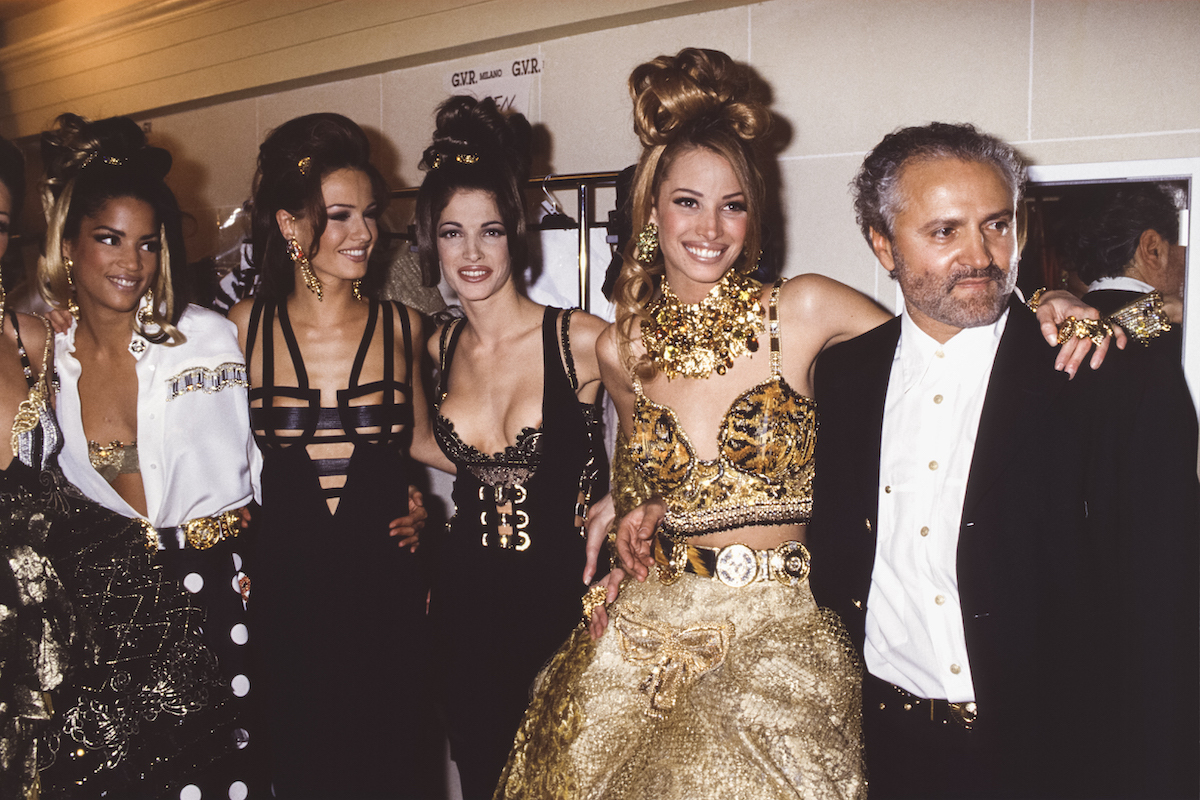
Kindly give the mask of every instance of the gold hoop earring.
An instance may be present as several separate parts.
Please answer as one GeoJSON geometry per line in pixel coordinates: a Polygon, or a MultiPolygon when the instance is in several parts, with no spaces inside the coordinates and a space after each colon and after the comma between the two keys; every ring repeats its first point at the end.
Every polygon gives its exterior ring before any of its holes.
{"type": "Polygon", "coordinates": [[[647,223],[638,234],[633,253],[634,260],[645,266],[652,264],[657,256],[659,245],[657,224],[651,221],[647,223]]]}
{"type": "Polygon", "coordinates": [[[308,290],[317,296],[319,301],[323,301],[323,288],[321,282],[312,269],[311,264],[295,238],[290,238],[287,244],[287,253],[295,265],[299,269],[304,283],[308,290]]]}
{"type": "Polygon", "coordinates": [[[352,282],[352,294],[355,300],[362,301],[364,297],[361,291],[361,286],[362,282],[361,279],[357,279],[352,282]]]}
{"type": "Polygon", "coordinates": [[[73,261],[68,257],[63,257],[63,263],[69,290],[71,294],[67,301],[67,310],[77,322],[80,317],[80,312],[79,307],[74,297],[75,289],[71,270],[73,266],[73,261]]]}

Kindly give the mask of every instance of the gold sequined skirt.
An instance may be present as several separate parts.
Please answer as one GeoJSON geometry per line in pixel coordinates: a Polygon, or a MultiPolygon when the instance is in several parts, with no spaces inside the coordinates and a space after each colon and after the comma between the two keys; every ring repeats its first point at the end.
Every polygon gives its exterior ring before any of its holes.
{"type": "Polygon", "coordinates": [[[497,800],[538,799],[672,800],[804,798],[808,800],[866,797],[861,740],[861,669],[844,629],[834,613],[816,606],[806,581],[793,589],[765,582],[738,589],[687,573],[669,587],[652,574],[644,584],[628,580],[610,611],[610,626],[599,642],[592,642],[585,628],[579,626],[542,672],[496,794],[497,800]]]}

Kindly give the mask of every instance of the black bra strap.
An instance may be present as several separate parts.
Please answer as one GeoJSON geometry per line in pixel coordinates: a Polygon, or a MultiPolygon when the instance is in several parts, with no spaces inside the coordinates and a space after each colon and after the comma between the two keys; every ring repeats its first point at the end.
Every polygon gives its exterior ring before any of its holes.
{"type": "Polygon", "coordinates": [[[440,368],[438,392],[436,405],[440,406],[441,400],[448,391],[449,375],[450,366],[459,336],[463,327],[462,320],[456,319],[447,323],[442,332],[439,343],[440,359],[440,368]]]}
{"type": "Polygon", "coordinates": [[[566,371],[572,391],[578,391],[579,385],[572,352],[570,346],[569,330],[571,317],[577,309],[572,308],[566,310],[563,314],[562,321],[561,336],[563,360],[566,367],[566,371]]]}
{"type": "Polygon", "coordinates": [[[34,372],[26,350],[21,339],[18,321],[16,313],[9,309],[5,309],[3,313],[10,321],[12,325],[18,346],[18,351],[22,364],[23,370],[29,389],[32,390],[37,382],[37,377],[34,372]]]}
{"type": "Polygon", "coordinates": [[[401,321],[401,325],[406,363],[405,383],[411,387],[414,364],[414,358],[411,326],[407,308],[403,305],[393,301],[392,304],[401,321]]]}
{"type": "MultiPolygon", "coordinates": [[[[297,378],[298,387],[302,389],[309,389],[309,384],[307,374],[297,340],[291,325],[287,310],[286,300],[278,305],[278,310],[281,329],[291,357],[297,378]]],[[[264,375],[264,385],[269,385],[265,373],[264,375]]],[[[264,335],[264,347],[267,347],[267,339],[264,335]]]]}
{"type": "MultiPolygon", "coordinates": [[[[379,310],[379,302],[371,299],[369,306],[369,313],[365,330],[354,359],[349,380],[349,386],[352,390],[358,387],[363,367],[374,336],[374,332],[379,310]]],[[[385,326],[384,363],[384,369],[385,381],[391,376],[391,352],[389,332],[385,326]]]]}

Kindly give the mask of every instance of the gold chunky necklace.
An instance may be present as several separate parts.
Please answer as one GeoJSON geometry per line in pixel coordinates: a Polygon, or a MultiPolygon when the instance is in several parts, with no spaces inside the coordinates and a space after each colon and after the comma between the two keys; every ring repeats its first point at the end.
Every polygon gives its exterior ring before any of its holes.
{"type": "Polygon", "coordinates": [[[664,278],[660,296],[646,308],[651,319],[642,323],[641,338],[650,358],[668,377],[708,378],[714,370],[723,375],[737,357],[758,350],[757,334],[764,330],[762,306],[759,299],[762,287],[759,282],[730,270],[698,304],[687,304],[679,299],[664,278]]]}

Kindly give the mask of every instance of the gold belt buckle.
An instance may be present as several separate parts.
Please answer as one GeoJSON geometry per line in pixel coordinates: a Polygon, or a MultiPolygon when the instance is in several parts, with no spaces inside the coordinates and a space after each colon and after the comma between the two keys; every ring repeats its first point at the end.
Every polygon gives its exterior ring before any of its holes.
{"type": "Polygon", "coordinates": [[[770,553],[768,561],[771,578],[786,586],[793,587],[799,584],[809,575],[811,558],[810,554],[805,545],[800,542],[792,540],[785,542],[777,547],[770,553]]]}
{"type": "Polygon", "coordinates": [[[716,576],[723,584],[735,588],[740,588],[746,586],[755,581],[759,574],[759,560],[756,551],[744,544],[736,543],[722,548],[718,553],[716,559],[716,576]]]}
{"type": "Polygon", "coordinates": [[[950,716],[965,728],[969,730],[978,717],[978,711],[976,702],[971,701],[969,702],[948,702],[947,705],[950,716]]]}

